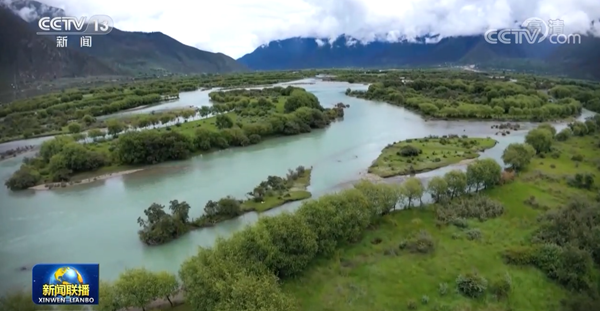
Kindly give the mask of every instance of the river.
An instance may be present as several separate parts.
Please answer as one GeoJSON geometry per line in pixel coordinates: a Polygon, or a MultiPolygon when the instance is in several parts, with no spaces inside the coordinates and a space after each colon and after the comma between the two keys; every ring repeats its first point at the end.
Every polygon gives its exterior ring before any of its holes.
{"type": "MultiPolygon", "coordinates": [[[[332,124],[329,128],[302,135],[269,140],[253,146],[222,151],[182,161],[154,166],[142,172],[64,189],[37,192],[27,191],[14,193],[1,186],[0,193],[0,280],[0,290],[12,289],[16,286],[31,286],[31,271],[20,271],[20,267],[30,267],[37,263],[48,262],[88,262],[101,264],[101,278],[109,280],[116,278],[120,272],[127,268],[143,266],[150,269],[177,272],[181,263],[187,258],[195,254],[198,246],[210,246],[218,236],[225,236],[257,220],[258,214],[251,213],[213,227],[195,231],[169,244],[155,247],[146,247],[138,240],[136,219],[143,214],[143,210],[154,202],[167,205],[169,200],[187,201],[192,207],[190,212],[193,217],[201,215],[205,202],[229,195],[241,197],[269,175],[283,175],[288,169],[301,165],[314,167],[310,190],[316,196],[346,187],[359,178],[385,145],[395,141],[422,136],[452,134],[493,137],[499,141],[499,145],[485,152],[483,156],[498,159],[508,143],[522,141],[527,130],[522,130],[506,136],[495,136],[491,125],[498,122],[425,121],[419,116],[405,109],[386,104],[348,97],[343,94],[347,88],[364,89],[365,85],[318,81],[301,86],[316,95],[324,106],[329,107],[339,102],[351,105],[345,112],[345,120],[332,124]]],[[[208,104],[208,91],[184,92],[180,100],[153,107],[153,109],[208,104]]],[[[20,166],[22,156],[0,162],[0,180],[4,181],[20,166]]],[[[300,203],[293,203],[266,213],[268,215],[295,209],[300,203]]],[[[8,143],[12,146],[39,144],[43,139],[8,143]]],[[[420,175],[428,177],[443,173],[450,167],[420,175]]],[[[525,129],[532,128],[531,124],[525,124],[525,129]]],[[[566,124],[556,124],[560,129],[566,124]]]]}

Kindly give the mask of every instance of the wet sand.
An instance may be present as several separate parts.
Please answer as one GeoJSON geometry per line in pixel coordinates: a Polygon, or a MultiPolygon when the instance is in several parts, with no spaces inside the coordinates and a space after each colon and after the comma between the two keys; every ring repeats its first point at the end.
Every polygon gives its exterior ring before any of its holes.
{"type": "Polygon", "coordinates": [[[373,182],[379,182],[384,180],[385,179],[377,175],[370,173],[369,173],[366,171],[364,172],[359,173],[360,177],[361,175],[360,180],[365,180],[373,182]]]}
{"type": "Polygon", "coordinates": [[[450,166],[462,166],[467,165],[474,162],[475,161],[479,159],[479,158],[480,157],[476,158],[461,160],[460,162],[449,165],[450,166]]]}
{"type": "Polygon", "coordinates": [[[57,183],[51,183],[43,184],[28,188],[37,191],[50,190],[54,188],[64,188],[79,185],[86,184],[98,181],[135,173],[144,170],[142,169],[132,169],[134,170],[129,170],[111,173],[100,175],[71,182],[57,183]]]}

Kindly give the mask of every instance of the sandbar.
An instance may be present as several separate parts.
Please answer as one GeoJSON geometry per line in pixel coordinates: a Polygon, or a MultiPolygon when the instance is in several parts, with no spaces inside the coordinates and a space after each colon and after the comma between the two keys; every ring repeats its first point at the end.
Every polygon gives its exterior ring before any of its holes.
{"type": "Polygon", "coordinates": [[[73,186],[78,185],[91,183],[97,181],[109,179],[115,177],[126,175],[138,172],[144,169],[134,169],[130,170],[104,174],[93,177],[83,179],[74,181],[67,182],[63,182],[47,183],[34,186],[29,188],[36,191],[51,190],[57,188],[64,188],[73,186]]]}

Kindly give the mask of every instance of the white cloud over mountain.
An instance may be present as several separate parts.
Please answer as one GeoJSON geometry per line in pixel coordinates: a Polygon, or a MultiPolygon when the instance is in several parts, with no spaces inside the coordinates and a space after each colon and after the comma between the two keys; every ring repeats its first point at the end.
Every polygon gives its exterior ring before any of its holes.
{"type": "Polygon", "coordinates": [[[186,44],[214,52],[222,52],[236,58],[272,40],[301,36],[305,37],[334,38],[344,33],[362,41],[369,41],[381,36],[389,41],[435,33],[444,36],[471,35],[480,34],[491,28],[502,28],[514,26],[516,21],[522,21],[531,17],[538,17],[545,20],[560,19],[564,21],[566,33],[591,31],[600,36],[600,0],[592,0],[401,0],[397,1],[383,0],[235,0],[200,1],[174,0],[167,1],[149,0],[40,0],[46,4],[64,9],[70,15],[86,15],[105,14],[113,17],[116,28],[129,31],[160,31],[186,44]],[[589,29],[595,19],[597,25],[589,29]]]}

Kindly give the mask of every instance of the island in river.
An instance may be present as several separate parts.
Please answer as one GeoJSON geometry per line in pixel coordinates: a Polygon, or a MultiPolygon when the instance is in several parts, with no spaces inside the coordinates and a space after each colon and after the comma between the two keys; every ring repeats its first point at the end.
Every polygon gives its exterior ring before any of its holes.
{"type": "Polygon", "coordinates": [[[302,134],[326,127],[333,122],[343,118],[345,105],[340,103],[331,108],[323,108],[315,95],[303,89],[289,86],[285,88],[278,87],[255,90],[236,90],[228,92],[218,92],[218,104],[193,112],[203,119],[187,122],[192,115],[186,114],[183,121],[177,116],[177,123],[172,126],[168,125],[173,121],[173,115],[166,114],[159,116],[149,115],[144,118],[138,117],[137,122],[126,124],[118,120],[106,120],[109,138],[105,133],[94,133],[92,143],[79,143],[79,139],[62,136],[45,142],[41,145],[39,155],[25,161],[23,166],[8,179],[5,184],[10,190],[21,190],[48,183],[38,188],[49,188],[53,185],[67,186],[83,179],[79,175],[95,172],[100,173],[90,177],[102,176],[106,174],[174,160],[182,160],[196,154],[237,147],[243,147],[256,144],[267,138],[302,134]],[[166,125],[161,128],[153,128],[158,124],[166,125]]]}
{"type": "Polygon", "coordinates": [[[209,200],[205,206],[203,216],[191,220],[188,215],[191,208],[187,202],[171,201],[169,207],[170,213],[164,212],[165,206],[154,203],[144,211],[145,219],[139,216],[138,223],[142,229],[138,231],[139,239],[147,245],[158,245],[166,243],[175,239],[194,229],[209,227],[223,221],[235,218],[249,212],[264,212],[289,202],[298,201],[310,198],[312,195],[307,189],[310,183],[312,169],[299,166],[294,170],[290,169],[285,177],[275,176],[269,176],[252,190],[246,194],[249,198],[245,200],[240,200],[231,196],[227,196],[216,201],[209,200]]]}
{"type": "Polygon", "coordinates": [[[497,142],[490,138],[470,138],[466,136],[450,135],[440,137],[434,136],[416,139],[409,139],[388,145],[384,148],[379,156],[368,169],[368,173],[384,178],[402,175],[410,175],[430,171],[469,159],[474,159],[479,157],[479,153],[495,146],[497,142]]]}

